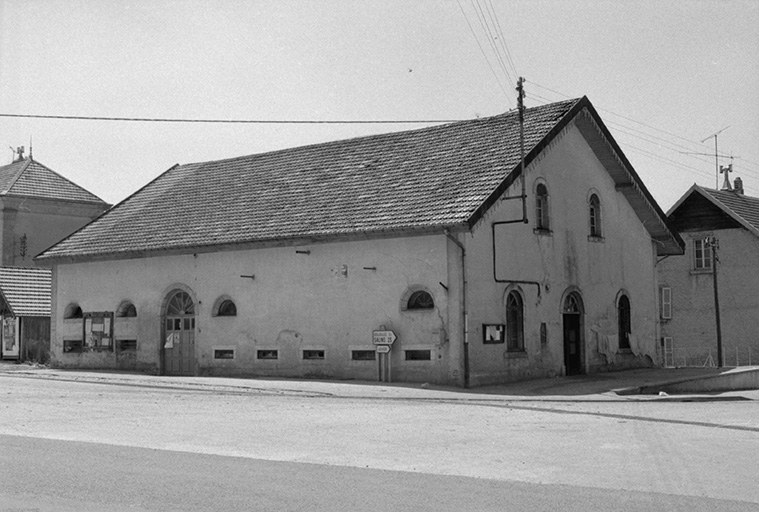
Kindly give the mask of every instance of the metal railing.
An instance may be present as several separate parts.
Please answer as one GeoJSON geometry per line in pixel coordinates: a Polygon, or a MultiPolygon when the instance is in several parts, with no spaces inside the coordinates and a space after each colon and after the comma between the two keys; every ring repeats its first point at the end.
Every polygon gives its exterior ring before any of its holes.
{"type": "MultiPolygon", "coordinates": [[[[717,361],[716,348],[690,347],[665,346],[660,349],[660,361],[663,366],[668,367],[717,367],[717,361]]],[[[755,348],[752,352],[752,346],[744,345],[746,346],[728,346],[723,348],[723,367],[729,367],[750,366],[759,364],[759,354],[755,348]]]]}

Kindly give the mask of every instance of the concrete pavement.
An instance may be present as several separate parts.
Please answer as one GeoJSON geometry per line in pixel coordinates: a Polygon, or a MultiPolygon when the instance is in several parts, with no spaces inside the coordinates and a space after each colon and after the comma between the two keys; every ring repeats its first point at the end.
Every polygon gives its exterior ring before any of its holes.
{"type": "Polygon", "coordinates": [[[145,387],[153,387],[246,393],[338,396],[358,398],[417,398],[465,400],[470,399],[507,398],[511,400],[589,401],[632,400],[729,400],[740,399],[759,400],[759,367],[744,367],[736,369],[696,368],[650,368],[546,379],[536,379],[501,385],[466,389],[414,383],[386,383],[362,381],[333,381],[257,378],[189,377],[157,376],[119,371],[52,369],[42,366],[4,361],[0,363],[0,372],[31,378],[99,383],[145,387]]]}

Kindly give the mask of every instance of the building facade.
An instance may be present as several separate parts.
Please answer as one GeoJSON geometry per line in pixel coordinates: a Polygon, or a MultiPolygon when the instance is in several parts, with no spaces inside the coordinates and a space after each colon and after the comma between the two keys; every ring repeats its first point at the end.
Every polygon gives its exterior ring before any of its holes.
{"type": "Polygon", "coordinates": [[[759,198],[744,195],[742,183],[738,177],[734,188],[719,190],[707,189],[694,184],[668,212],[672,226],[679,231],[686,244],[685,257],[664,259],[658,266],[663,308],[660,312],[661,319],[662,343],[665,348],[666,364],[670,366],[709,366],[718,364],[717,319],[715,303],[715,284],[716,280],[723,366],[755,365],[759,360],[759,251],[759,198]],[[712,251],[712,241],[716,241],[716,260],[712,251]]]}
{"type": "Polygon", "coordinates": [[[0,319],[3,325],[0,358],[8,360],[21,360],[30,359],[45,363],[48,357],[50,334],[50,306],[51,282],[49,269],[35,269],[33,257],[96,218],[110,206],[99,198],[31,158],[23,156],[23,148],[19,148],[18,159],[11,163],[0,167],[0,319]]]}
{"type": "Polygon", "coordinates": [[[526,156],[521,170],[518,112],[420,130],[360,138],[220,161],[175,166],[102,217],[39,256],[37,262],[53,266],[53,364],[71,368],[130,368],[161,374],[280,376],[428,382],[461,385],[481,385],[542,376],[593,372],[655,364],[658,339],[656,258],[682,252],[682,243],[586,98],[528,109],[525,113],[526,156]]]}

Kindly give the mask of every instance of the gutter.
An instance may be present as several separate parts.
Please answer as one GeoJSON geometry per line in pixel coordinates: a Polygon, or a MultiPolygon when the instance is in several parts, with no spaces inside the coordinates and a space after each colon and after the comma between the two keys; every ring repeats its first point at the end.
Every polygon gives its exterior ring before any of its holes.
{"type": "Polygon", "coordinates": [[[467,289],[466,268],[465,259],[466,251],[464,246],[458,239],[451,235],[449,230],[445,228],[444,232],[447,238],[457,245],[461,251],[462,283],[462,307],[464,319],[463,326],[463,343],[464,365],[464,387],[469,388],[470,373],[469,352],[468,325],[468,317],[466,297],[467,297],[467,289]]]}

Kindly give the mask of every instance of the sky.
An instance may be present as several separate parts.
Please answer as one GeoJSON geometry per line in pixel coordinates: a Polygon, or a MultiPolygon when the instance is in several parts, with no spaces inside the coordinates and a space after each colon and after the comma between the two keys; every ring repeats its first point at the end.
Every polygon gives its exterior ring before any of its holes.
{"type": "Polygon", "coordinates": [[[527,107],[586,95],[661,208],[666,211],[694,184],[717,188],[717,166],[733,165],[732,179],[741,176],[747,194],[759,197],[759,1],[755,0],[281,0],[141,0],[0,0],[0,165],[12,162],[14,147],[33,145],[33,158],[110,203],[122,201],[175,164],[214,160],[352,137],[426,127],[431,123],[331,124],[175,123],[50,119],[1,115],[289,121],[424,121],[468,119],[499,114],[516,107],[516,77],[524,76],[527,107]],[[719,157],[715,160],[715,133],[719,157]]]}

